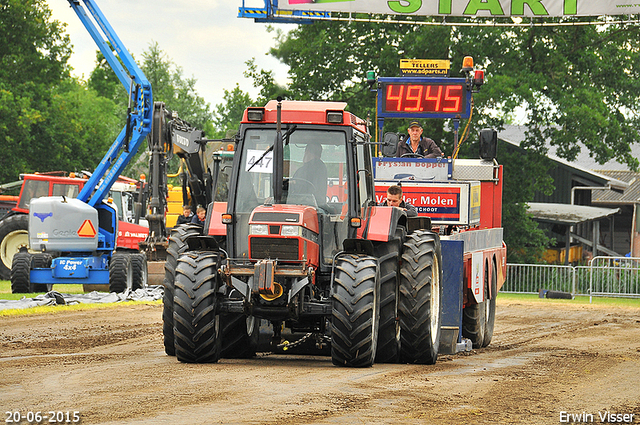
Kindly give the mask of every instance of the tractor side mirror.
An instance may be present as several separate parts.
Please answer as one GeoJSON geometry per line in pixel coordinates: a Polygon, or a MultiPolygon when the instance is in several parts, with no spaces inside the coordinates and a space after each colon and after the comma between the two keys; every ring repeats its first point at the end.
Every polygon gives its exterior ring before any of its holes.
{"type": "Polygon", "coordinates": [[[482,129],[479,133],[479,152],[480,158],[487,160],[492,160],[496,158],[497,154],[497,131],[493,129],[482,129]]]}
{"type": "Polygon", "coordinates": [[[397,151],[397,147],[399,139],[399,134],[389,132],[384,134],[382,146],[382,152],[384,157],[395,157],[397,151]]]}

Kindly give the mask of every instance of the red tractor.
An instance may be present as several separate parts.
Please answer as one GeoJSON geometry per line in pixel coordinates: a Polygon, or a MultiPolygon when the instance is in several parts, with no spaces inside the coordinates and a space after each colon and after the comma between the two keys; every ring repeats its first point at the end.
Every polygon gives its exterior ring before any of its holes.
{"type": "Polygon", "coordinates": [[[194,229],[180,228],[169,239],[165,284],[169,297],[165,297],[164,325],[165,351],[183,362],[215,362],[222,358],[252,357],[267,334],[271,350],[329,347],[334,365],[364,367],[380,362],[435,363],[439,351],[443,293],[440,239],[427,217],[408,218],[402,209],[376,205],[370,138],[365,121],[346,111],[344,102],[317,102],[271,101],[266,106],[246,109],[238,135],[226,209],[214,202],[208,209],[204,235],[194,229]]]}

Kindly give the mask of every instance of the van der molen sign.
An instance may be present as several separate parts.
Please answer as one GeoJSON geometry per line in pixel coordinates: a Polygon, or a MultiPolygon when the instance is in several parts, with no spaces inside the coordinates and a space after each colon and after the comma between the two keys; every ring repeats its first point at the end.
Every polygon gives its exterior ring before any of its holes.
{"type": "Polygon", "coordinates": [[[619,15],[640,14],[640,0],[280,0],[281,9],[366,13],[399,14],[434,16],[498,17],[513,16],[542,17],[619,15]]]}

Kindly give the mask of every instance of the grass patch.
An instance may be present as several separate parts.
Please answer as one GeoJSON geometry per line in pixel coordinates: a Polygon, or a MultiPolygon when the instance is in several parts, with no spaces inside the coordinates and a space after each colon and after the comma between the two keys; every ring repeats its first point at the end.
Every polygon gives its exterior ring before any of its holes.
{"type": "MultiPolygon", "coordinates": [[[[581,295],[576,296],[573,300],[561,299],[553,299],[541,298],[536,294],[524,294],[504,293],[500,292],[497,299],[504,301],[521,301],[545,303],[572,304],[590,304],[588,295],[585,296],[581,295]]],[[[593,297],[591,305],[618,307],[640,308],[640,299],[636,298],[601,297],[593,297]]]]}
{"type": "Polygon", "coordinates": [[[42,306],[20,309],[12,309],[0,310],[0,319],[4,317],[11,317],[46,314],[53,314],[71,311],[78,311],[115,308],[123,306],[142,305],[161,305],[163,300],[158,300],[156,301],[126,301],[115,303],[85,303],[70,305],[42,306]]]}
{"type": "MultiPolygon", "coordinates": [[[[9,300],[18,300],[24,297],[29,298],[33,298],[38,295],[44,294],[44,292],[31,293],[15,294],[11,293],[11,285],[9,281],[0,280],[0,299],[9,300]]],[[[53,286],[53,290],[60,293],[69,294],[81,294],[85,293],[82,284],[57,284],[53,286]]]]}

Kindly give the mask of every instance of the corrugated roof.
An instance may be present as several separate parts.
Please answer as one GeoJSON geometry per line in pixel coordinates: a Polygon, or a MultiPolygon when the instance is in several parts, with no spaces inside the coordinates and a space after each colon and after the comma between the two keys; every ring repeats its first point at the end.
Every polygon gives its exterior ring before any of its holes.
{"type": "Polygon", "coordinates": [[[528,212],[538,221],[568,225],[574,225],[610,216],[619,212],[620,208],[606,208],[577,205],[550,203],[538,203],[530,202],[526,204],[529,206],[528,212]]]}
{"type": "MultiPolygon", "coordinates": [[[[570,168],[579,174],[587,176],[597,184],[608,185],[613,189],[622,191],[628,188],[629,184],[612,176],[606,175],[584,166],[576,162],[570,162],[554,155],[550,152],[547,157],[561,166],[570,168]]],[[[522,126],[505,126],[505,130],[498,132],[498,137],[505,142],[515,146],[520,146],[520,142],[524,141],[526,127],[522,126]]]]}
{"type": "MultiPolygon", "coordinates": [[[[599,164],[591,156],[590,150],[581,143],[579,143],[580,149],[575,161],[570,162],[586,169],[597,170],[606,170],[629,171],[628,165],[613,159],[603,164],[599,164]]],[[[504,137],[512,141],[521,142],[525,137],[526,126],[518,125],[507,125],[504,130],[499,132],[499,138],[504,137]]],[[[632,156],[640,159],[640,141],[630,146],[632,156]]],[[[550,157],[557,157],[556,152],[557,148],[548,143],[550,157]]]]}
{"type": "Polygon", "coordinates": [[[623,181],[629,184],[629,187],[622,193],[609,190],[596,190],[592,191],[592,196],[591,200],[593,204],[634,204],[640,202],[640,173],[624,170],[598,170],[598,173],[609,176],[618,180],[623,181]]]}

